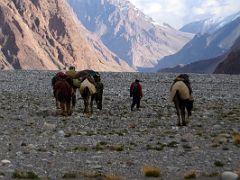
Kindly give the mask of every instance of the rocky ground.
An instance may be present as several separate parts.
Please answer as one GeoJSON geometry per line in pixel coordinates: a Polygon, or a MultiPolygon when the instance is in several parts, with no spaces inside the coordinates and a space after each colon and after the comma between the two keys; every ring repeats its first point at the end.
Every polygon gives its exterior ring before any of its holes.
{"type": "Polygon", "coordinates": [[[176,74],[148,74],[126,73],[102,73],[102,80],[105,85],[103,111],[97,111],[95,106],[94,113],[90,118],[83,115],[83,103],[80,98],[77,103],[77,107],[71,117],[60,117],[55,115],[55,102],[52,94],[51,79],[55,72],[33,71],[0,71],[0,119],[1,123],[0,130],[0,176],[6,180],[19,175],[15,172],[34,172],[39,178],[60,179],[64,177],[73,177],[77,179],[98,178],[104,177],[110,179],[146,179],[143,166],[153,166],[160,169],[160,176],[155,178],[172,180],[188,178],[186,174],[202,179],[217,179],[223,171],[240,171],[240,146],[233,140],[233,136],[240,132],[240,93],[239,89],[240,76],[218,75],[190,75],[195,99],[193,114],[190,123],[187,127],[176,127],[176,116],[173,104],[169,99],[169,88],[176,74]],[[142,80],[144,96],[142,100],[141,111],[130,111],[129,85],[136,77],[142,80]]]}

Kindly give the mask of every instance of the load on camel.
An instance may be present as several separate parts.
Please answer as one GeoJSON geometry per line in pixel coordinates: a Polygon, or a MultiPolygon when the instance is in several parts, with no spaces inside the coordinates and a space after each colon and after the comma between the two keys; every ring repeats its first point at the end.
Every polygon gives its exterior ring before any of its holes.
{"type": "Polygon", "coordinates": [[[191,113],[193,106],[193,101],[191,84],[189,78],[190,77],[186,74],[180,74],[180,75],[176,77],[170,89],[170,95],[171,99],[174,103],[176,110],[178,119],[177,121],[177,125],[180,126],[186,126],[189,121],[189,117],[190,117],[192,113],[191,113]],[[187,111],[187,115],[188,121],[185,120],[185,108],[187,111]]]}
{"type": "Polygon", "coordinates": [[[102,110],[102,103],[103,89],[104,87],[102,82],[101,81],[100,75],[99,73],[92,70],[85,70],[77,72],[75,78],[80,79],[81,83],[79,90],[82,97],[84,101],[84,113],[93,113],[93,103],[95,99],[97,106],[98,109],[102,110]],[[90,112],[89,109],[89,105],[90,107],[90,112]]]}

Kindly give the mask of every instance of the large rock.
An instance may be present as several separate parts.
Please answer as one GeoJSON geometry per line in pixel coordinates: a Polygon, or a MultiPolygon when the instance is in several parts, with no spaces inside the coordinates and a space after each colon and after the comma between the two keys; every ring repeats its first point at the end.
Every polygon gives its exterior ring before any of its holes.
{"type": "Polygon", "coordinates": [[[226,171],[227,172],[222,173],[221,178],[221,180],[238,180],[239,176],[236,174],[235,173],[226,171]]]}

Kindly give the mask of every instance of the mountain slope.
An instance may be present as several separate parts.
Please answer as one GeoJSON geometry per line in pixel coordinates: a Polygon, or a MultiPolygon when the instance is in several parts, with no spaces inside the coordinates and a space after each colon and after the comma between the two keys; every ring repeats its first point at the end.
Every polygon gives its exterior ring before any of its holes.
{"type": "Polygon", "coordinates": [[[203,60],[195,62],[185,65],[179,65],[175,67],[172,68],[168,68],[162,69],[158,72],[163,72],[180,73],[192,73],[205,74],[209,74],[213,73],[220,62],[222,62],[227,55],[228,54],[224,54],[224,55],[211,59],[205,60],[203,60]]]}
{"type": "Polygon", "coordinates": [[[180,32],[170,27],[161,27],[154,24],[151,19],[147,17],[133,6],[129,1],[123,0],[122,1],[116,0],[67,0],[84,26],[93,33],[100,37],[102,41],[109,49],[127,62],[132,68],[147,67],[152,67],[156,64],[158,60],[167,55],[173,54],[185,45],[193,36],[189,34],[180,32]]]}
{"type": "Polygon", "coordinates": [[[176,65],[183,64],[187,64],[201,60],[208,59],[209,59],[220,56],[227,52],[231,47],[235,41],[240,35],[240,17],[228,24],[212,34],[205,34],[201,35],[199,34],[197,35],[178,52],[176,54],[166,57],[159,61],[158,65],[155,68],[155,70],[164,68],[178,66],[176,65]]]}
{"type": "Polygon", "coordinates": [[[73,64],[79,69],[92,68],[98,70],[127,71],[132,70],[128,65],[120,60],[116,61],[117,57],[106,49],[101,43],[97,43],[97,39],[83,34],[85,31],[81,25],[74,19],[74,15],[65,0],[30,0],[26,1],[18,0],[0,0],[0,42],[1,52],[0,61],[2,69],[7,69],[11,68],[18,69],[60,69],[69,64],[73,64]],[[97,51],[87,43],[86,36],[97,44],[98,44],[98,49],[97,51]]]}
{"type": "Polygon", "coordinates": [[[0,69],[13,69],[13,68],[6,59],[6,58],[2,51],[1,52],[2,47],[0,45],[0,69]]]}
{"type": "Polygon", "coordinates": [[[233,21],[239,17],[240,17],[240,12],[236,13],[226,17],[213,17],[211,18],[198,21],[192,22],[188,24],[187,24],[180,29],[180,31],[185,32],[193,33],[196,34],[198,33],[203,34],[208,33],[212,33],[218,30],[229,23],[233,21]]]}
{"type": "Polygon", "coordinates": [[[223,62],[219,64],[214,72],[214,73],[229,74],[240,74],[240,36],[236,41],[234,45],[231,49],[230,53],[228,55],[224,60],[223,62]]]}
{"type": "Polygon", "coordinates": [[[212,59],[204,60],[199,61],[188,64],[184,66],[179,65],[173,68],[166,68],[159,71],[160,72],[165,72],[184,73],[212,73],[231,74],[240,74],[240,35],[239,37],[229,51],[221,56],[212,59]]]}

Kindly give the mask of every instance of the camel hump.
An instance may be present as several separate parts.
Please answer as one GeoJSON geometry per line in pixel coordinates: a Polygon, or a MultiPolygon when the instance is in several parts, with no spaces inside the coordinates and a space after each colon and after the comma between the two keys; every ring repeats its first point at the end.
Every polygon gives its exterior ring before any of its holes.
{"type": "Polygon", "coordinates": [[[95,85],[91,83],[88,79],[87,77],[81,84],[80,89],[81,94],[84,90],[86,86],[87,87],[88,87],[91,94],[95,94],[96,93],[96,89],[95,85]]]}
{"type": "Polygon", "coordinates": [[[174,97],[175,96],[177,91],[178,91],[181,99],[183,100],[187,100],[187,99],[191,100],[192,99],[189,89],[186,84],[182,81],[179,81],[175,82],[171,89],[170,96],[172,101],[174,97]]]}

